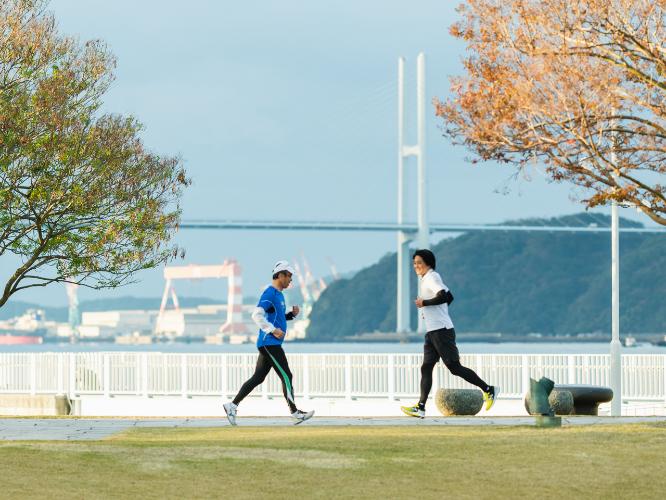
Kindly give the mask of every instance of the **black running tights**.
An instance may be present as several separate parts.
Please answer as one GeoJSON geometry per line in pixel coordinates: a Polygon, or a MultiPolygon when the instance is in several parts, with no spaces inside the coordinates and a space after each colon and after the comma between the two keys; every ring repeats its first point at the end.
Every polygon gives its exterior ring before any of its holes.
{"type": "Polygon", "coordinates": [[[297,410],[295,402],[292,380],[293,379],[284,350],[280,345],[271,345],[258,348],[259,354],[254,374],[244,383],[232,403],[237,405],[255,388],[262,383],[272,368],[275,370],[282,383],[283,393],[289,407],[291,414],[297,410]]]}
{"type": "Polygon", "coordinates": [[[473,370],[461,365],[457,348],[455,341],[455,331],[452,329],[442,329],[426,333],[424,347],[424,357],[422,367],[421,365],[420,403],[425,405],[432,386],[432,374],[437,362],[441,359],[450,372],[454,375],[462,378],[469,383],[478,387],[483,391],[487,391],[489,387],[473,370]]]}

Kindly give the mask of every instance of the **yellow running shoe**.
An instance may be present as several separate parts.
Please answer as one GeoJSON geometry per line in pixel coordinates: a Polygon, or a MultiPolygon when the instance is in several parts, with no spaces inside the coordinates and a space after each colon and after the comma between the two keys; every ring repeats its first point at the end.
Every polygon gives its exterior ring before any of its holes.
{"type": "Polygon", "coordinates": [[[498,396],[500,391],[499,387],[494,386],[490,386],[489,391],[487,392],[483,392],[483,399],[485,403],[485,410],[487,411],[491,409],[495,402],[498,396]]]}
{"type": "Polygon", "coordinates": [[[401,409],[406,415],[423,419],[425,416],[425,411],[419,408],[418,404],[417,404],[413,406],[401,406],[401,409]]]}

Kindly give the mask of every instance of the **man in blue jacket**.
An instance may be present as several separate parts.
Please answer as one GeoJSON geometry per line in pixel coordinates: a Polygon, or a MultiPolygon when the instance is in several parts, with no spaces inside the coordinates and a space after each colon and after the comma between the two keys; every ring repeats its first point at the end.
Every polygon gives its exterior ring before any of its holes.
{"type": "Polygon", "coordinates": [[[245,382],[232,402],[223,405],[227,418],[232,425],[236,425],[237,408],[241,401],[256,387],[263,382],[271,369],[275,370],[282,383],[284,396],[295,424],[299,424],[309,419],[314,415],[314,411],[304,412],[297,409],[295,402],[293,386],[293,378],[282,346],[287,330],[287,321],[294,319],[300,311],[299,306],[293,306],[291,311],[286,312],[285,300],[282,290],[286,289],[291,283],[294,271],[287,261],[278,261],[273,268],[272,284],[265,289],[252,315],[253,320],[260,328],[256,344],[259,354],[254,374],[245,382]]]}

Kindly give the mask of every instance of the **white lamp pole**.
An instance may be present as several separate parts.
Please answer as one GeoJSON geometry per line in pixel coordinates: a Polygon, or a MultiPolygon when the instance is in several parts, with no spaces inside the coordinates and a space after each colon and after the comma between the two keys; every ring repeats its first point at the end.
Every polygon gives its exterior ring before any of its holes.
{"type": "MultiPolygon", "coordinates": [[[[619,314],[620,299],[619,292],[619,226],[618,207],[617,203],[613,200],[611,211],[611,229],[612,251],[611,266],[612,288],[611,306],[612,322],[612,332],[610,348],[611,387],[613,391],[613,398],[611,404],[611,416],[621,416],[621,412],[622,390],[621,385],[622,381],[621,348],[619,333],[620,329],[619,324],[620,319],[619,314]]],[[[615,147],[613,144],[613,149],[611,153],[611,161],[615,166],[616,160],[615,147]]]]}

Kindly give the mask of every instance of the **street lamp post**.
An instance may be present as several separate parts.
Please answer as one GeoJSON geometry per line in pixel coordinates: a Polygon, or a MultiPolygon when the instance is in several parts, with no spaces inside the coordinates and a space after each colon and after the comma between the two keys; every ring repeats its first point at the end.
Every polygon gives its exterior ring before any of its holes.
{"type": "Polygon", "coordinates": [[[612,333],[610,347],[611,365],[611,387],[613,391],[613,399],[611,405],[611,416],[621,416],[621,346],[619,336],[619,244],[618,217],[618,206],[615,200],[612,204],[612,212],[611,216],[612,224],[611,236],[612,240],[612,257],[611,261],[612,291],[611,303],[612,325],[612,333]]]}
{"type": "MultiPolygon", "coordinates": [[[[611,208],[611,245],[612,249],[611,262],[611,277],[612,281],[611,285],[612,289],[611,296],[611,313],[612,325],[610,349],[610,363],[611,387],[613,391],[613,398],[611,404],[611,416],[621,416],[622,390],[622,384],[621,347],[619,335],[620,327],[620,320],[619,313],[620,299],[619,282],[620,278],[619,271],[619,227],[618,204],[613,200],[611,208]]],[[[610,157],[612,165],[615,166],[617,162],[615,147],[615,143],[613,143],[610,157]]]]}

